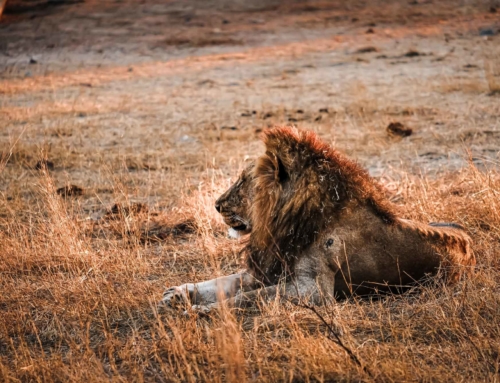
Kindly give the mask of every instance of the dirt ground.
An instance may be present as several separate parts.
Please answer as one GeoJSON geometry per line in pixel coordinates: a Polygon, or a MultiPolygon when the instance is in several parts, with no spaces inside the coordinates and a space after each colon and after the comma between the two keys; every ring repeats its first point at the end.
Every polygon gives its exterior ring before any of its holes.
{"type": "Polygon", "coordinates": [[[263,1],[223,0],[155,1],[11,1],[0,21],[0,259],[0,381],[389,381],[498,381],[500,346],[499,197],[500,131],[500,4],[493,1],[263,1]],[[248,161],[263,152],[258,133],[271,126],[289,124],[315,131],[339,150],[355,159],[386,187],[391,200],[400,207],[403,216],[424,221],[455,221],[465,226],[474,239],[482,275],[470,284],[425,291],[421,294],[367,302],[352,300],[323,310],[342,330],[345,341],[361,361],[362,368],[329,337],[328,330],[316,316],[300,308],[274,306],[248,319],[225,312],[213,318],[185,318],[174,313],[157,315],[155,306],[165,287],[225,274],[238,270],[240,242],[225,237],[226,228],[213,207],[216,197],[228,187],[248,161]],[[398,122],[412,131],[407,137],[388,133],[387,126],[398,122]]]}

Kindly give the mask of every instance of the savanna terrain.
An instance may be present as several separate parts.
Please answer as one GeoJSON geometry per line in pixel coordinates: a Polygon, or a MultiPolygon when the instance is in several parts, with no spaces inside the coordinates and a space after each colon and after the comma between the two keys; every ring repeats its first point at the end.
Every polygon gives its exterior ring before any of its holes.
{"type": "Polygon", "coordinates": [[[118,0],[73,2],[10,0],[0,21],[0,382],[280,382],[467,382],[500,381],[500,3],[472,0],[363,1],[193,0],[186,1],[118,0]],[[341,301],[313,311],[307,308],[271,302],[260,310],[241,314],[225,308],[208,316],[183,315],[181,311],[157,309],[165,287],[224,275],[240,270],[242,240],[230,239],[213,203],[248,163],[263,152],[258,133],[277,124],[314,130],[325,140],[364,166],[385,188],[402,217],[426,222],[445,221],[461,224],[473,239],[477,263],[475,273],[452,286],[437,284],[419,287],[405,294],[341,301]]]}

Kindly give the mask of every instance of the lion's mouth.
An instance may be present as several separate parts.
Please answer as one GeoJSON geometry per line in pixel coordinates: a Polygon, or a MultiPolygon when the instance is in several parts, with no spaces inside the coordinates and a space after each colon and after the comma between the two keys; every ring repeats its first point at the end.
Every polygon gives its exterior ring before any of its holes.
{"type": "Polygon", "coordinates": [[[226,224],[231,227],[231,229],[241,234],[245,234],[250,232],[251,230],[251,225],[249,221],[243,218],[238,215],[233,213],[229,215],[223,214],[223,217],[226,224]]]}
{"type": "Polygon", "coordinates": [[[242,236],[250,233],[251,231],[251,226],[246,224],[239,224],[235,225],[230,225],[230,227],[228,233],[229,237],[235,239],[241,238],[242,236]]]}

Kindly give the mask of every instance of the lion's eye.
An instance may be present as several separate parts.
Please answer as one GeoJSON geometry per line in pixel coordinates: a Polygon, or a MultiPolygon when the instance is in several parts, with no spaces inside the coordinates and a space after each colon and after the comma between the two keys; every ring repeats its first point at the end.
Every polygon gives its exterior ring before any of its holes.
{"type": "Polygon", "coordinates": [[[330,248],[334,243],[334,240],[331,238],[327,240],[325,244],[326,248],[330,248]]]}

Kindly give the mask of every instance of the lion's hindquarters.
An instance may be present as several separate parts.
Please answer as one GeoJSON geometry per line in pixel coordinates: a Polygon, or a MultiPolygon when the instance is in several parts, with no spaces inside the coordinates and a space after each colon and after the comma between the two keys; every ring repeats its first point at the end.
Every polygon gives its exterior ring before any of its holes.
{"type": "Polygon", "coordinates": [[[320,238],[327,244],[330,237],[332,244],[325,252],[330,259],[330,267],[337,270],[334,283],[334,294],[338,296],[363,295],[385,290],[400,292],[430,276],[438,274],[440,270],[444,270],[447,280],[454,281],[461,275],[464,266],[473,266],[475,262],[466,234],[455,228],[438,228],[402,219],[394,224],[386,224],[368,210],[358,206],[355,210],[350,212],[348,217],[343,217],[341,226],[337,226],[334,230],[320,238]]]}
{"type": "Polygon", "coordinates": [[[403,247],[402,254],[402,259],[405,263],[404,270],[409,269],[408,274],[417,280],[429,275],[434,275],[439,274],[448,282],[452,282],[457,281],[460,276],[464,271],[466,267],[474,266],[475,259],[470,247],[470,239],[463,229],[450,225],[428,225],[421,223],[409,221],[403,221],[397,225],[396,231],[400,233],[400,237],[399,241],[403,247]]]}

